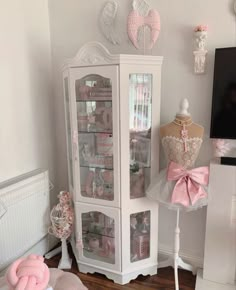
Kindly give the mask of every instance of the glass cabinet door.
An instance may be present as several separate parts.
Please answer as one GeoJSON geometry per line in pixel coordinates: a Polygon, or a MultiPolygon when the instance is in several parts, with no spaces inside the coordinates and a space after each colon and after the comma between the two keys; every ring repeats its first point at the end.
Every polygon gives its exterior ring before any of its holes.
{"type": "Polygon", "coordinates": [[[130,215],[130,262],[133,263],[133,262],[149,258],[150,256],[150,211],[144,211],[146,212],[141,212],[135,213],[130,215]]]}
{"type": "Polygon", "coordinates": [[[101,212],[96,211],[92,211],[87,213],[83,213],[81,218],[82,222],[82,230],[83,252],[83,256],[90,259],[111,264],[115,264],[115,220],[112,218],[106,215],[101,212]]]}
{"type": "Polygon", "coordinates": [[[78,244],[79,260],[82,264],[84,263],[103,268],[106,268],[117,271],[121,271],[121,253],[120,212],[118,208],[100,206],[98,205],[86,203],[75,203],[75,209],[77,213],[76,218],[76,235],[78,244]]]}
{"type": "Polygon", "coordinates": [[[102,76],[98,74],[89,74],[75,81],[75,87],[77,110],[77,120],[79,147],[80,185],[80,193],[82,197],[111,201],[114,201],[114,187],[113,164],[113,120],[112,83],[111,79],[102,76]]]}
{"type": "Polygon", "coordinates": [[[151,161],[151,145],[152,99],[152,74],[129,74],[129,127],[130,133],[129,132],[130,141],[130,199],[145,197],[145,189],[150,185],[151,161]]]}

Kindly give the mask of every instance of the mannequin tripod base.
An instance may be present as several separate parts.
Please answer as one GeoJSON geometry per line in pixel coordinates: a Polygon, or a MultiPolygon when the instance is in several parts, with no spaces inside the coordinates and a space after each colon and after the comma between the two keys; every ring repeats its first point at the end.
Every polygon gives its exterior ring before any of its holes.
{"type": "Polygon", "coordinates": [[[170,266],[174,268],[176,263],[177,269],[178,268],[179,268],[192,272],[193,275],[196,275],[197,271],[196,267],[193,266],[189,264],[184,262],[182,259],[183,258],[178,257],[176,262],[175,264],[175,258],[173,257],[169,257],[168,259],[158,263],[158,268],[163,268],[168,267],[170,266]]]}
{"type": "Polygon", "coordinates": [[[178,268],[179,268],[190,271],[195,275],[196,275],[197,271],[197,269],[191,265],[186,263],[179,257],[180,241],[180,236],[179,219],[180,211],[181,210],[177,209],[177,216],[175,232],[174,245],[174,252],[172,256],[168,259],[165,261],[161,262],[158,264],[158,268],[162,268],[166,267],[171,266],[174,268],[175,282],[175,290],[179,290],[178,272],[178,268]]]}

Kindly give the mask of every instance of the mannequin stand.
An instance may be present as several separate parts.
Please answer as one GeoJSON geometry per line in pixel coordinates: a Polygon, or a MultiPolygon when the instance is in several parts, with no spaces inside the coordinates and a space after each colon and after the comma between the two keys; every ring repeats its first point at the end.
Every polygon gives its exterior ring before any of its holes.
{"type": "Polygon", "coordinates": [[[54,249],[43,256],[47,259],[50,259],[56,255],[60,253],[61,253],[62,249],[62,248],[60,245],[59,247],[54,249]]]}
{"type": "Polygon", "coordinates": [[[175,282],[175,290],[179,290],[178,273],[178,268],[179,268],[190,271],[195,275],[196,273],[196,268],[191,265],[186,263],[179,257],[180,241],[180,236],[179,219],[179,215],[180,213],[178,208],[177,213],[177,218],[175,232],[174,251],[173,256],[169,258],[165,261],[161,262],[158,264],[158,268],[162,268],[170,266],[174,268],[175,282]]]}
{"type": "Polygon", "coordinates": [[[47,253],[44,257],[47,259],[49,259],[60,253],[62,253],[60,261],[58,267],[60,269],[71,269],[72,261],[69,256],[67,247],[67,243],[69,243],[70,242],[66,239],[61,239],[61,246],[58,247],[47,253]]]}

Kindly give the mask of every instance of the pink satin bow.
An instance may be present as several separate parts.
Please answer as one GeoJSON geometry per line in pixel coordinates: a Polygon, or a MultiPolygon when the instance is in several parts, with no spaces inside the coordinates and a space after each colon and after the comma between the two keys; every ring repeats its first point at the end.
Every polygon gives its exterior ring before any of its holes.
{"type": "Polygon", "coordinates": [[[189,206],[191,201],[191,205],[194,205],[198,200],[207,196],[207,194],[201,185],[207,185],[209,181],[209,169],[207,166],[203,167],[200,167],[188,170],[182,166],[174,162],[170,162],[167,173],[167,181],[177,181],[173,190],[171,201],[171,203],[177,203],[181,204],[185,206],[189,206]]]}

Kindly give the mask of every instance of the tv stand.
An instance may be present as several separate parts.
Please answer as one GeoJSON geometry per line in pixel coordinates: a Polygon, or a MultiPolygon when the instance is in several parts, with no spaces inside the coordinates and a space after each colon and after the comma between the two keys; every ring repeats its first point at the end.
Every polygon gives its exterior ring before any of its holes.
{"type": "Polygon", "coordinates": [[[227,165],[236,166],[236,157],[221,157],[221,164],[223,165],[227,165]]]}
{"type": "Polygon", "coordinates": [[[203,271],[199,271],[197,277],[196,290],[235,290],[236,250],[236,167],[232,166],[217,164],[212,162],[210,166],[209,195],[209,202],[207,210],[206,232],[205,243],[204,266],[203,271]]]}

